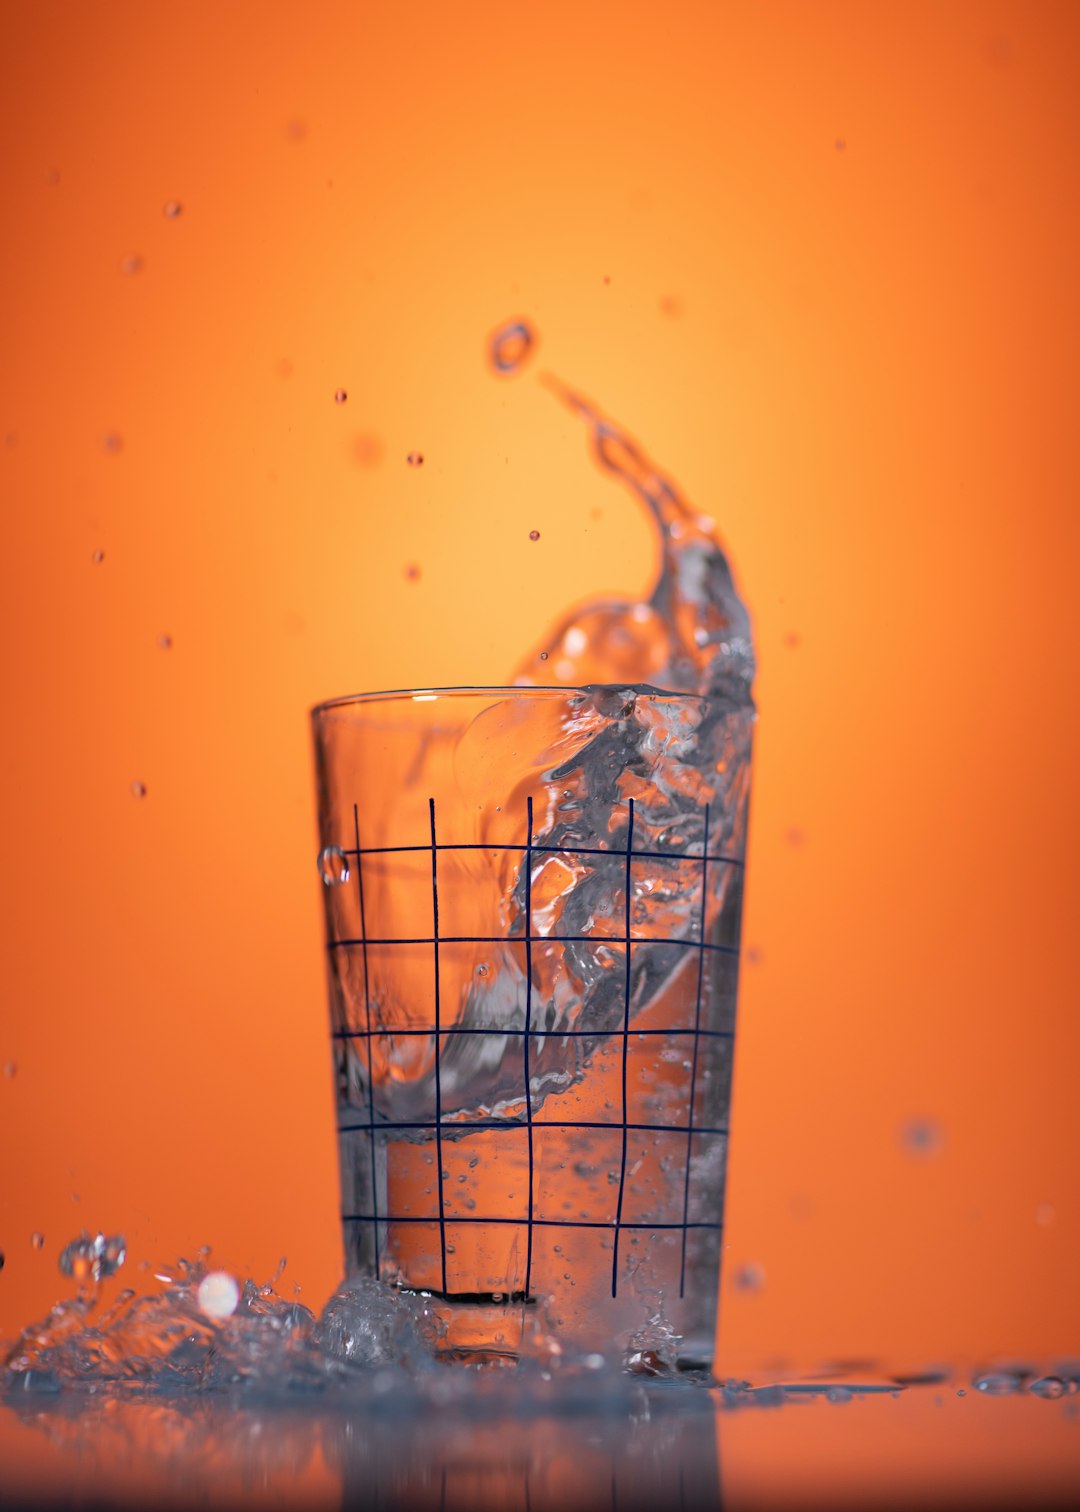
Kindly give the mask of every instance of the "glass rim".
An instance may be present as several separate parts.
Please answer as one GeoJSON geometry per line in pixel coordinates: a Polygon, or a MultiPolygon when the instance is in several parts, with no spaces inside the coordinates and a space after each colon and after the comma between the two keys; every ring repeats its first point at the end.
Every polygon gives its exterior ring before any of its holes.
{"type": "Polygon", "coordinates": [[[310,709],[311,718],[352,706],[361,706],[389,700],[427,702],[446,697],[486,695],[543,698],[561,694],[587,694],[608,691],[629,691],[641,696],[654,696],[704,704],[710,700],[706,694],[661,688],[645,683],[620,682],[576,685],[470,685],[382,690],[341,696],[321,701],[310,709]]]}

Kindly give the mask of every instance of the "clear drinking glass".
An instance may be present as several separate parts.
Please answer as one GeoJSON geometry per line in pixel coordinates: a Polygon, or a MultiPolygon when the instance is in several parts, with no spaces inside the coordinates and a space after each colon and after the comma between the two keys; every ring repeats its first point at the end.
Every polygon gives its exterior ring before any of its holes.
{"type": "Polygon", "coordinates": [[[561,1343],[603,1353],[681,1336],[680,1362],[707,1365],[712,1359],[722,1229],[752,727],[752,710],[686,694],[608,686],[583,688],[467,688],[370,694],[330,701],[313,710],[347,1272],[430,1294],[446,1326],[446,1349],[465,1359],[518,1354],[539,1312],[561,1343]]]}

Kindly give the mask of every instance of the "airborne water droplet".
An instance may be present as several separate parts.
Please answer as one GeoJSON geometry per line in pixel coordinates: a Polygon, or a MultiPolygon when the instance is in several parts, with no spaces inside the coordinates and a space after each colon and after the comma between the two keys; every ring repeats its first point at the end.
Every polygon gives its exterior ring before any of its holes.
{"type": "Polygon", "coordinates": [[[340,847],[328,846],[321,851],[318,860],[320,873],[325,887],[340,885],[349,880],[350,870],[347,856],[340,847]]]}
{"type": "Polygon", "coordinates": [[[341,405],[345,404],[347,400],[347,391],[339,388],[334,392],[334,400],[336,404],[341,405]]]}
{"type": "Polygon", "coordinates": [[[406,461],[408,465],[415,468],[423,465],[424,459],[423,454],[419,452],[414,451],[407,454],[406,461]]]}
{"type": "Polygon", "coordinates": [[[158,645],[161,650],[170,650],[173,644],[171,635],[164,633],[158,637],[158,645]]]}
{"type": "Polygon", "coordinates": [[[942,1142],[942,1134],[940,1128],[933,1120],[926,1118],[912,1118],[901,1130],[901,1140],[908,1153],[915,1156],[925,1158],[939,1154],[942,1142]]]}
{"type": "Polygon", "coordinates": [[[494,332],[489,341],[489,353],[492,367],[498,373],[504,375],[512,374],[521,368],[534,343],[534,333],[525,321],[518,320],[505,325],[494,332]]]}
{"type": "Polygon", "coordinates": [[[763,1266],[756,1262],[749,1262],[740,1266],[734,1274],[732,1283],[737,1290],[746,1293],[755,1293],[761,1290],[765,1283],[765,1272],[763,1266]]]}
{"type": "Polygon", "coordinates": [[[31,1236],[31,1245],[36,1250],[42,1249],[44,1245],[44,1236],[40,1231],[35,1231],[31,1236]]]}
{"type": "Polygon", "coordinates": [[[99,548],[92,553],[92,563],[99,566],[104,560],[105,554],[103,550],[99,548]]]}
{"type": "Polygon", "coordinates": [[[147,792],[146,785],[138,780],[131,782],[131,792],[133,796],[140,799],[146,796],[147,792]]]}
{"type": "Polygon", "coordinates": [[[183,206],[178,200],[168,200],[163,207],[163,212],[166,217],[172,219],[176,219],[181,215],[183,206]]]}
{"type": "Polygon", "coordinates": [[[529,539],[534,542],[540,540],[540,533],[538,529],[534,529],[529,532],[529,539]]]}
{"type": "Polygon", "coordinates": [[[239,1289],[235,1280],[228,1272],[216,1271],[205,1276],[199,1284],[197,1294],[197,1302],[200,1309],[206,1316],[218,1319],[227,1318],[235,1312],[239,1299],[239,1289]]]}

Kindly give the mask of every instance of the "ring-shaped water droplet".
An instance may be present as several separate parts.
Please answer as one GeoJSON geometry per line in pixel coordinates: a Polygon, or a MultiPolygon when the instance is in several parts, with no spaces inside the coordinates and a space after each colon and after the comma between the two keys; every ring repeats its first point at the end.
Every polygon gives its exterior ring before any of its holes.
{"type": "Polygon", "coordinates": [[[524,363],[534,343],[534,332],[524,321],[518,320],[501,327],[492,334],[489,343],[489,354],[492,367],[496,373],[507,375],[518,371],[524,363]]]}

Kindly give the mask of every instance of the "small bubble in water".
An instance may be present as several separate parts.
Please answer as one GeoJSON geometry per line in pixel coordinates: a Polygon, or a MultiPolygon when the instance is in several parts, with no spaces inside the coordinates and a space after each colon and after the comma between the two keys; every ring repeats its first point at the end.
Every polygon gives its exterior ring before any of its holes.
{"type": "Polygon", "coordinates": [[[319,869],[324,885],[328,887],[343,884],[349,880],[350,870],[347,856],[338,846],[328,846],[321,851],[319,857],[319,869]]]}
{"type": "Polygon", "coordinates": [[[514,321],[498,329],[490,338],[489,351],[492,366],[496,372],[505,375],[519,370],[528,355],[535,339],[531,328],[523,321],[514,321]]]}
{"type": "Polygon", "coordinates": [[[166,218],[175,219],[179,217],[182,213],[182,204],[177,200],[168,200],[163,207],[163,212],[166,218]]]}
{"type": "Polygon", "coordinates": [[[476,969],[478,975],[485,978],[489,972],[489,966],[485,963],[479,963],[476,969]]]}
{"type": "Polygon", "coordinates": [[[738,1267],[733,1276],[732,1283],[736,1290],[747,1293],[755,1293],[761,1290],[765,1284],[765,1272],[763,1266],[756,1262],[748,1262],[738,1267]]]}
{"type": "Polygon", "coordinates": [[[144,260],[139,254],[129,254],[122,258],[120,265],[121,271],[126,275],[133,275],[141,271],[144,265],[144,260]]]}
{"type": "Polygon", "coordinates": [[[472,1156],[468,1163],[470,1169],[475,1169],[480,1163],[480,1156],[472,1156]]]}
{"type": "Polygon", "coordinates": [[[1028,1389],[1030,1393],[1043,1398],[1054,1399],[1064,1396],[1067,1392],[1067,1385],[1061,1378],[1053,1376],[1047,1376],[1038,1379],[1031,1383],[1028,1389]]]}
{"type": "Polygon", "coordinates": [[[44,1245],[44,1235],[38,1231],[34,1231],[31,1236],[31,1245],[36,1250],[42,1249],[44,1245]]]}
{"type": "Polygon", "coordinates": [[[217,1319],[227,1318],[235,1312],[239,1299],[239,1289],[235,1280],[229,1273],[222,1271],[214,1271],[204,1277],[199,1285],[197,1293],[197,1302],[200,1309],[206,1316],[217,1319]]]}
{"type": "Polygon", "coordinates": [[[407,454],[406,459],[407,464],[412,467],[419,467],[423,465],[424,459],[423,454],[419,452],[414,451],[407,454]]]}
{"type": "Polygon", "coordinates": [[[846,1403],[853,1400],[854,1394],[850,1389],[842,1386],[832,1386],[825,1393],[827,1401],[834,1403],[846,1403]]]}
{"type": "Polygon", "coordinates": [[[529,532],[529,539],[534,542],[540,540],[540,533],[538,529],[534,529],[529,532]]]}
{"type": "Polygon", "coordinates": [[[927,1118],[913,1118],[904,1125],[901,1131],[901,1142],[909,1154],[919,1157],[929,1157],[937,1154],[941,1148],[942,1136],[940,1128],[934,1121],[927,1118]]]}
{"type": "Polygon", "coordinates": [[[131,783],[130,791],[135,798],[142,798],[146,796],[147,792],[146,785],[138,780],[136,780],[131,783]]]}
{"type": "Polygon", "coordinates": [[[347,400],[347,391],[339,387],[334,394],[334,400],[336,404],[341,405],[345,404],[347,400]]]}

